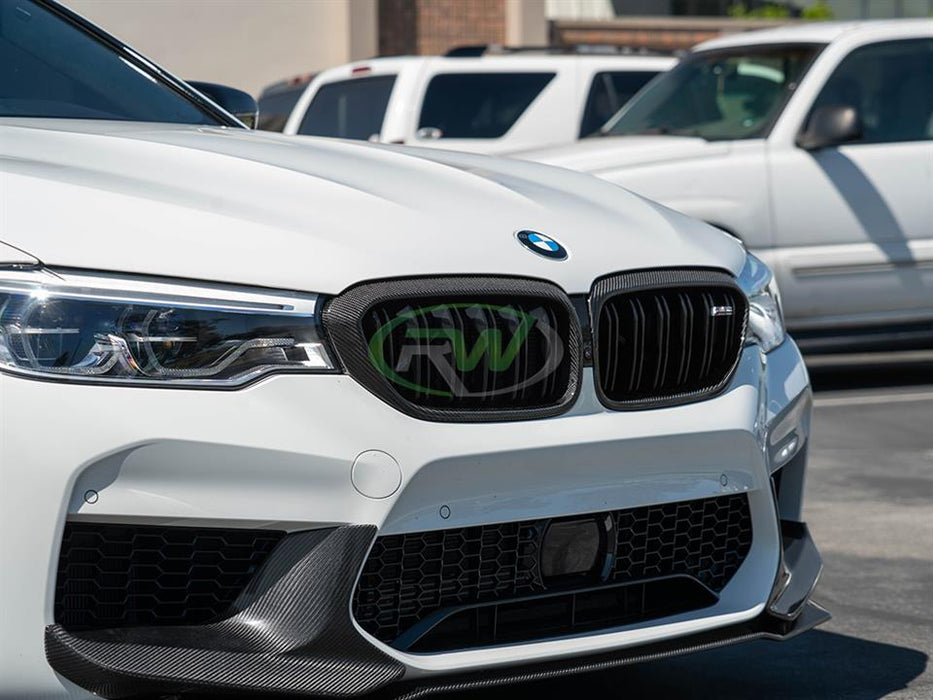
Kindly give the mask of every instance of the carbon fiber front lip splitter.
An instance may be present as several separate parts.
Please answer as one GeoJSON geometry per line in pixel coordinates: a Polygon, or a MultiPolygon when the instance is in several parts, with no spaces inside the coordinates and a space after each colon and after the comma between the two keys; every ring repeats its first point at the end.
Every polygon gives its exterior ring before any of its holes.
{"type": "Polygon", "coordinates": [[[398,689],[386,696],[395,700],[413,700],[437,694],[494,688],[505,685],[551,680],[577,674],[604,671],[634,664],[651,662],[686,654],[712,650],[738,643],[760,639],[783,641],[792,638],[829,620],[831,615],[816,603],[808,602],[794,622],[789,625],[782,624],[766,612],[749,622],[712,631],[673,639],[597,656],[591,656],[499,671],[486,671],[456,676],[448,676],[398,689]]]}
{"type": "Polygon", "coordinates": [[[216,623],[192,626],[146,627],[70,632],[58,624],[46,627],[46,656],[54,669],[73,683],[106,698],[165,695],[197,691],[229,691],[245,693],[281,692],[322,697],[346,697],[367,694],[403,677],[404,666],[375,647],[358,632],[352,622],[348,605],[359,570],[377,532],[374,526],[347,526],[329,530],[292,533],[282,541],[234,605],[233,615],[216,623]]]}

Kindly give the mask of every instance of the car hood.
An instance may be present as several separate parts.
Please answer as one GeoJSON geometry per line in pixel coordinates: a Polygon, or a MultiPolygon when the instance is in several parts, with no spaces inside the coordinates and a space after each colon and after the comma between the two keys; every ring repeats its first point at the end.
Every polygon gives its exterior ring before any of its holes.
{"type": "Polygon", "coordinates": [[[709,142],[701,138],[659,135],[655,136],[613,136],[588,138],[572,144],[555,148],[526,151],[511,154],[513,157],[594,174],[640,166],[679,162],[722,155],[729,151],[729,144],[725,142],[709,142]]]}
{"type": "Polygon", "coordinates": [[[594,278],[614,271],[665,266],[713,266],[739,272],[745,254],[732,239],[709,227],[596,178],[534,164],[452,152],[378,146],[356,142],[275,135],[235,129],[104,122],[0,119],[0,241],[53,267],[81,268],[333,293],[364,280],[418,275],[477,274],[526,276],[553,280],[569,292],[586,292],[594,278]],[[518,244],[514,234],[519,229],[534,229],[557,239],[571,252],[568,260],[556,262],[536,255],[518,244]]]}

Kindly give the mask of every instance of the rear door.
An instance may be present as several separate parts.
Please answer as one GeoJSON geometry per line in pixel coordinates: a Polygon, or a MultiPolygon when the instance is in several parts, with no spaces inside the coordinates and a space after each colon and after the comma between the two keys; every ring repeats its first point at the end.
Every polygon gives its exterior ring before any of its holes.
{"type": "Polygon", "coordinates": [[[297,127],[297,134],[360,140],[379,141],[386,113],[396,80],[396,74],[364,75],[363,76],[323,83],[318,86],[297,127]]]}
{"type": "Polygon", "coordinates": [[[770,160],[776,241],[782,272],[785,307],[794,311],[793,326],[857,325],[915,320],[933,313],[933,37],[871,43],[851,50],[838,64],[822,86],[809,112],[822,105],[840,104],[856,108],[865,130],[860,140],[837,147],[808,152],[790,144],[773,149],[770,160]]]}
{"type": "Polygon", "coordinates": [[[420,102],[416,107],[413,131],[405,141],[419,146],[488,153],[500,153],[572,141],[575,137],[574,115],[572,110],[575,78],[572,61],[555,61],[532,58],[522,59],[489,57],[477,59],[441,59],[428,66],[422,77],[424,87],[420,102]]]}

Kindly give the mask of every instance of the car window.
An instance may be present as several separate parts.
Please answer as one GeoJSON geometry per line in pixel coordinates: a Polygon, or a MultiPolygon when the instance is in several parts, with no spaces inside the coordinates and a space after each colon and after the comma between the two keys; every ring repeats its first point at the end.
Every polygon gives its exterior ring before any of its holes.
{"type": "Polygon", "coordinates": [[[298,129],[298,134],[365,140],[380,134],[391,93],[396,79],[396,75],[380,75],[335,82],[322,85],[315,94],[298,129]]]}
{"type": "Polygon", "coordinates": [[[0,7],[0,116],[98,119],[201,124],[219,124],[217,119],[116,51],[56,13],[28,0],[4,0],[0,7]]]}
{"type": "Polygon", "coordinates": [[[813,109],[824,106],[841,105],[855,107],[863,126],[862,143],[877,143],[926,140],[933,139],[933,38],[879,43],[856,49],[843,60],[829,79],[814,104],[813,109]]]}
{"type": "Polygon", "coordinates": [[[708,140],[731,140],[766,137],[787,101],[822,46],[814,44],[800,45],[754,46],[697,53],[687,58],[636,96],[602,132],[610,135],[671,134],[701,137],[708,140]]]}
{"type": "Polygon", "coordinates": [[[437,138],[462,138],[466,139],[497,138],[506,134],[534,100],[554,78],[555,73],[461,73],[439,74],[433,77],[427,87],[418,125],[419,129],[431,128],[437,138]]]}
{"type": "Polygon", "coordinates": [[[594,76],[584,110],[580,131],[581,138],[595,133],[627,102],[646,84],[656,75],[658,71],[631,71],[617,72],[599,72],[594,76]]]}
{"type": "Polygon", "coordinates": [[[261,130],[281,132],[284,128],[290,114],[306,88],[308,83],[303,83],[297,85],[279,89],[273,92],[264,93],[258,100],[259,117],[257,129],[261,130]]]}

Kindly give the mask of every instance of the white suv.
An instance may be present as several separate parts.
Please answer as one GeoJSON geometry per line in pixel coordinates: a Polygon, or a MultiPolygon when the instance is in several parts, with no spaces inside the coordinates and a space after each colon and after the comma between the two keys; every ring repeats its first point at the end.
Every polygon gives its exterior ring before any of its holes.
{"type": "Polygon", "coordinates": [[[0,483],[0,698],[168,697],[210,693],[345,698],[393,688],[411,698],[443,690],[550,677],[763,638],[783,640],[828,619],[810,598],[822,561],[800,518],[812,399],[803,359],[783,328],[772,273],[731,236],[592,177],[541,165],[470,154],[251,132],[211,101],[49,0],[7,0],[0,9],[0,79],[0,483]]]}
{"type": "Polygon", "coordinates": [[[356,139],[485,153],[497,153],[569,143],[595,132],[646,83],[675,64],[675,58],[662,56],[602,54],[576,55],[526,51],[499,54],[382,58],[340,66],[321,73],[308,87],[290,115],[283,133],[356,139]]]}
{"type": "Polygon", "coordinates": [[[733,233],[771,265],[780,281],[788,324],[797,339],[813,347],[870,346],[898,341],[929,342],[933,333],[933,20],[901,20],[880,22],[811,24],[744,34],[702,43],[676,68],[639,95],[604,129],[605,136],[564,148],[520,154],[526,158],[592,173],[733,233]]]}

